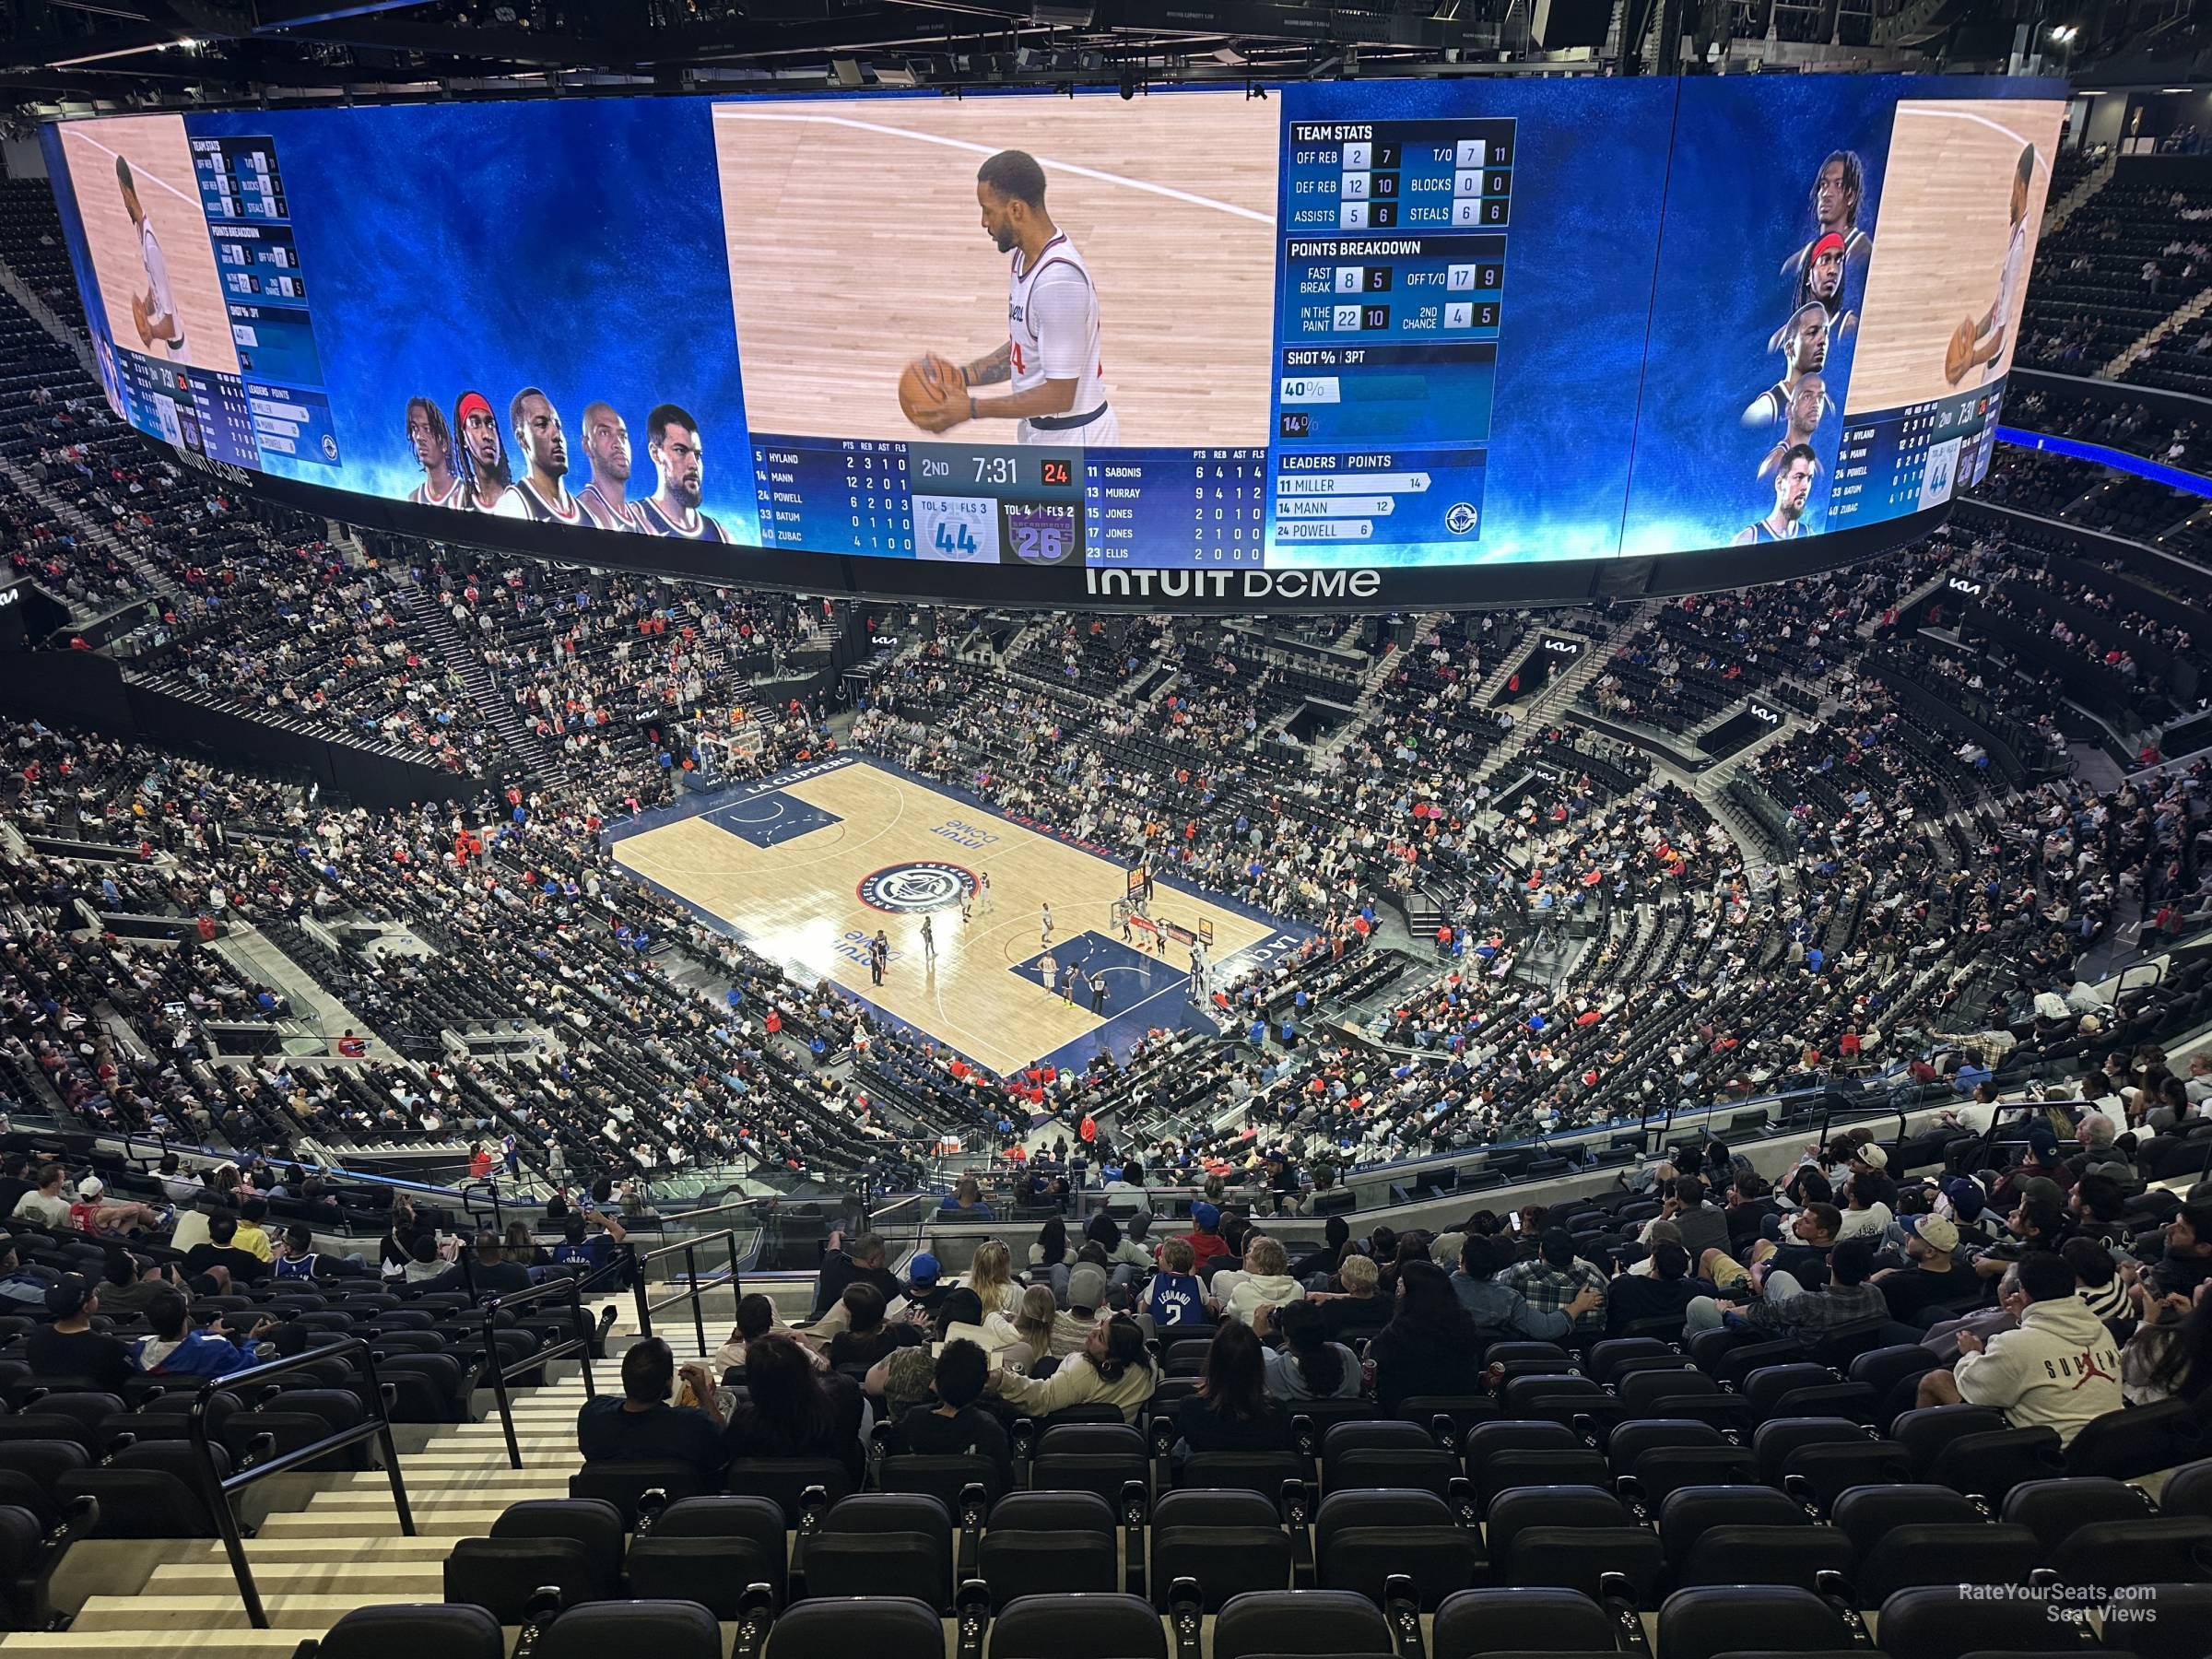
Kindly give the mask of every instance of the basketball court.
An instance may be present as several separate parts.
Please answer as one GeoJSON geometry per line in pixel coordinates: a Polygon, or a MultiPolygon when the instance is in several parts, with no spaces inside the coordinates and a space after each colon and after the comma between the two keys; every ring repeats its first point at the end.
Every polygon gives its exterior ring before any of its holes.
{"type": "Polygon", "coordinates": [[[2032,144],[2037,155],[2024,218],[2031,242],[2041,223],[2065,106],[2062,101],[1909,100],[1898,104],[1845,410],[1850,416],[1935,401],[1996,381],[2010,365],[2027,288],[2025,280],[2013,299],[2003,352],[1987,371],[1974,370],[1955,386],[1945,376],[1946,353],[1952,333],[1965,318],[1980,319],[1998,296],[2011,237],[2010,195],[2022,147],[2032,144]]]}
{"type": "Polygon", "coordinates": [[[241,370],[182,115],[159,115],[64,124],[64,149],[108,324],[117,347],[158,359],[232,375],[241,370]],[[139,234],[124,206],[114,165],[119,157],[130,165],[138,201],[162,253],[185,343],[181,355],[142,346],[133,330],[132,296],[144,291],[147,283],[139,234]]]}
{"type": "Polygon", "coordinates": [[[1133,917],[1124,939],[1121,908],[1132,887],[1129,868],[1105,853],[1018,822],[979,800],[871,758],[839,756],[755,783],[711,793],[606,832],[618,865],[763,955],[810,979],[822,979],[895,1022],[1003,1075],[1039,1060],[1082,1064],[1103,1044],[1124,1055],[1150,1027],[1182,1028],[1207,1019],[1189,995],[1190,939],[1204,939],[1217,988],[1310,937],[1311,929],[1156,880],[1147,905],[1151,925],[1133,917]],[[890,948],[883,984],[872,982],[867,944],[880,929],[890,948]],[[1059,981],[1071,963],[1082,971],[1070,1001],[1059,981]],[[1041,908],[1049,902],[1054,925],[1049,947],[1041,942],[1041,908]],[[921,936],[924,917],[934,935],[934,961],[921,936]],[[1093,985],[1104,986],[1104,1007],[1092,1010],[1093,985]],[[961,922],[962,894],[970,896],[971,920],[961,922]],[[1053,959],[1053,989],[1045,989],[1046,956],[1053,959]]]}
{"type": "MultiPolygon", "coordinates": [[[[1107,387],[1124,445],[1264,445],[1269,435],[1278,134],[1270,105],[1234,94],[1184,93],[1149,97],[1141,121],[1114,97],[785,100],[716,105],[713,128],[748,421],[755,432],[902,441],[926,437],[900,412],[895,390],[903,365],[927,348],[965,363],[1007,343],[1008,263],[980,229],[975,178],[980,162],[1003,148],[1029,150],[1046,171],[1048,212],[1081,252],[1097,287],[1107,387]]],[[[946,441],[1013,441],[1010,422],[986,422],[982,429],[959,429],[946,441]]]]}

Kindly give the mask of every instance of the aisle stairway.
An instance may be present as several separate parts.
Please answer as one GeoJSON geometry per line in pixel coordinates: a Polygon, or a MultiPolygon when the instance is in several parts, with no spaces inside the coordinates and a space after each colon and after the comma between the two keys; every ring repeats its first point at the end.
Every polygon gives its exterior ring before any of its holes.
{"type": "Polygon", "coordinates": [[[533,783],[547,788],[568,781],[568,763],[533,733],[519,714],[513,700],[495,681],[488,666],[434,594],[411,581],[397,585],[415,627],[429,638],[463,688],[481,711],[512,761],[533,783]]]}
{"type": "MultiPolygon", "coordinates": [[[[0,1636],[0,1657],[125,1653],[137,1659],[189,1654],[287,1655],[354,1607],[381,1602],[443,1600],[442,1564],[456,1538],[484,1535],[507,1505],[525,1499],[567,1497],[567,1480],[577,1466],[575,1421],[586,1395],[580,1370],[563,1362],[547,1385],[513,1394],[517,1438],[525,1467],[512,1470],[489,1390],[474,1397],[481,1420],[460,1424],[395,1427],[401,1465],[418,1536],[402,1534],[388,1477],[382,1470],[276,1477],[247,1493],[241,1518],[258,1526],[245,1547],[272,1629],[252,1630],[220,1541],[182,1540],[77,1546],[56,1582],[56,1602],[66,1610],[83,1599],[68,1631],[0,1636]]],[[[609,1359],[594,1363],[594,1378],[601,1392],[619,1391],[619,1350],[628,1341],[618,1327],[608,1338],[609,1359]]],[[[679,1361],[700,1355],[690,1329],[663,1329],[679,1361]]]]}

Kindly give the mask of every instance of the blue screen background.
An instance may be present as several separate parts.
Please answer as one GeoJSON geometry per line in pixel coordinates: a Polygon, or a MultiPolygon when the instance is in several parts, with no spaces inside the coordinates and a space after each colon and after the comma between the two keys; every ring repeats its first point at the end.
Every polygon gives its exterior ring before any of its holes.
{"type": "MultiPolygon", "coordinates": [[[[1517,148],[1481,537],[1472,544],[1422,544],[1395,562],[1506,563],[1633,556],[1722,546],[1772,502],[1756,470],[1773,436],[1744,430],[1739,412],[1780,371],[1769,338],[1788,314],[1794,286],[1780,266],[1811,234],[1810,186],[1823,156],[1850,148],[1866,171],[1860,224],[1876,234],[1894,105],[1902,98],[2053,97],[2051,83],[1900,76],[1775,76],[1691,79],[1384,81],[1300,84],[1277,89],[1283,122],[1513,116],[1517,148]]],[[[422,477],[403,430],[407,397],[428,394],[448,416],[463,389],[482,390],[500,413],[524,384],[544,387],[568,425],[572,488],[586,481],[580,412],[594,398],[615,404],[632,432],[634,500],[656,488],[643,427],[653,403],[675,401],[697,416],[706,450],[705,509],[743,543],[758,544],[756,497],[707,97],[189,114],[192,135],[270,135],[280,158],[342,462],[339,470],[269,458],[269,471],[390,499],[404,497],[422,477]]],[[[55,171],[65,228],[95,329],[105,329],[65,174],[55,171]]],[[[1852,342],[1832,345],[1826,378],[1835,411],[1844,406],[1852,342]]],[[[1288,567],[1328,559],[1310,547],[1271,546],[1269,563],[1288,567]]],[[[1816,441],[1831,455],[1842,420],[1831,411],[1816,441]]],[[[1807,522],[1820,527],[1828,479],[1821,478],[1807,522]]],[[[825,402],[822,437],[836,438],[834,403],[825,402]]]]}

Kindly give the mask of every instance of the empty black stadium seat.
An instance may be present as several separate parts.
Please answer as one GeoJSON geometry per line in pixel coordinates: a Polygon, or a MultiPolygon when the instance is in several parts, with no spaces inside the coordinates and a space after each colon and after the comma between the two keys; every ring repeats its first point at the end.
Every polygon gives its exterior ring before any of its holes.
{"type": "Polygon", "coordinates": [[[1249,1490],[1224,1488],[1162,1492],[1154,1508],[1149,1532],[1150,1559],[1147,1578],[1157,1606],[1165,1610],[1173,1580],[1183,1575],[1198,1579],[1207,1611],[1216,1611],[1232,1596],[1250,1591],[1285,1589],[1291,1583],[1293,1549],[1274,1502],[1249,1490]]]}
{"type": "Polygon", "coordinates": [[[1363,1596],[1341,1590],[1253,1592],[1231,1598],[1215,1619],[1212,1659],[1250,1659],[1255,1655],[1311,1655],[1317,1659],[1350,1654],[1386,1654],[1395,1651],[1388,1624],[1375,1605],[1363,1596]]]}
{"type": "MultiPolygon", "coordinates": [[[[939,1614],[925,1603],[887,1596],[859,1600],[811,1598],[795,1604],[777,1617],[767,1641],[766,1659],[945,1659],[946,1642],[939,1614]]],[[[610,1651],[637,1652],[625,1646],[610,1651]]]]}
{"type": "Polygon", "coordinates": [[[1484,1655],[1516,1653],[1607,1653],[1614,1652],[1612,1621],[1599,1603],[1573,1590],[1514,1586],[1469,1589],[1453,1596],[1436,1612],[1432,1640],[1434,1659],[1480,1659],[1484,1655]]]}
{"type": "Polygon", "coordinates": [[[1772,1586],[1740,1586],[1684,1588],[1668,1596],[1659,1609],[1656,1647],[1662,1659],[1713,1659],[1729,1653],[1840,1653],[1853,1647],[1853,1634],[1841,1616],[1821,1597],[1806,1590],[1772,1586]]]}
{"type": "Polygon", "coordinates": [[[994,1606],[1000,1607],[1025,1594],[1083,1595],[1112,1594],[1117,1588],[1116,1510],[1095,1492],[1033,1491],[1008,1494],[993,1507],[980,1549],[980,1573],[991,1589],[994,1606]]]}
{"type": "Polygon", "coordinates": [[[1110,1594],[1032,1594],[1019,1596],[997,1614],[989,1631],[988,1659],[1168,1659],[1167,1637],[1158,1612],[1141,1596],[1110,1594]]]}
{"type": "Polygon", "coordinates": [[[884,1595],[914,1600],[945,1610],[952,1605],[955,1527],[947,1507],[935,1497],[920,1493],[864,1493],[847,1497],[833,1504],[808,1545],[805,1565],[809,1594],[832,1598],[884,1595]]]}
{"type": "Polygon", "coordinates": [[[787,1598],[787,1548],[782,1512],[771,1501],[762,1498],[714,1495],[679,1499],[668,1506],[647,1534],[632,1539],[625,1563],[631,1594],[649,1599],[681,1599],[686,1594],[708,1606],[720,1620],[732,1620],[747,1585],[765,1583],[777,1607],[787,1598]]]}
{"type": "Polygon", "coordinates": [[[655,1659],[722,1659],[724,1649],[720,1629],[712,1613],[696,1602],[685,1600],[631,1600],[592,1604],[562,1611],[541,1634],[535,1652],[538,1659],[605,1659],[609,1653],[652,1653],[655,1659]]]}
{"type": "Polygon", "coordinates": [[[347,1611],[316,1643],[317,1659],[392,1659],[403,1653],[409,1659],[505,1659],[505,1641],[497,1619],[483,1607],[472,1605],[399,1604],[365,1606],[347,1611]]]}
{"type": "Polygon", "coordinates": [[[1483,1565],[1483,1541],[1475,1527],[1460,1525],[1451,1506],[1431,1490],[1410,1488],[1332,1490],[1322,1501],[1314,1519],[1314,1550],[1321,1587],[1356,1592],[1382,1607],[1387,1581],[1397,1574],[1411,1577],[1421,1610],[1433,1611],[1451,1594],[1472,1586],[1483,1565]]]}

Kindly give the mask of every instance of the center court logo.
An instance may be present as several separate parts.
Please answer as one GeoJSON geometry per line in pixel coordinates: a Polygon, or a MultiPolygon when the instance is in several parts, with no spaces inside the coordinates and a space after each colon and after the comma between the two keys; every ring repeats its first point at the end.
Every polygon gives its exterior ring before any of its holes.
{"type": "Polygon", "coordinates": [[[950,907],[979,888],[974,874],[959,865],[939,861],[914,861],[887,866],[865,876],[856,886],[856,894],[863,903],[874,909],[891,913],[919,913],[950,907]]]}

